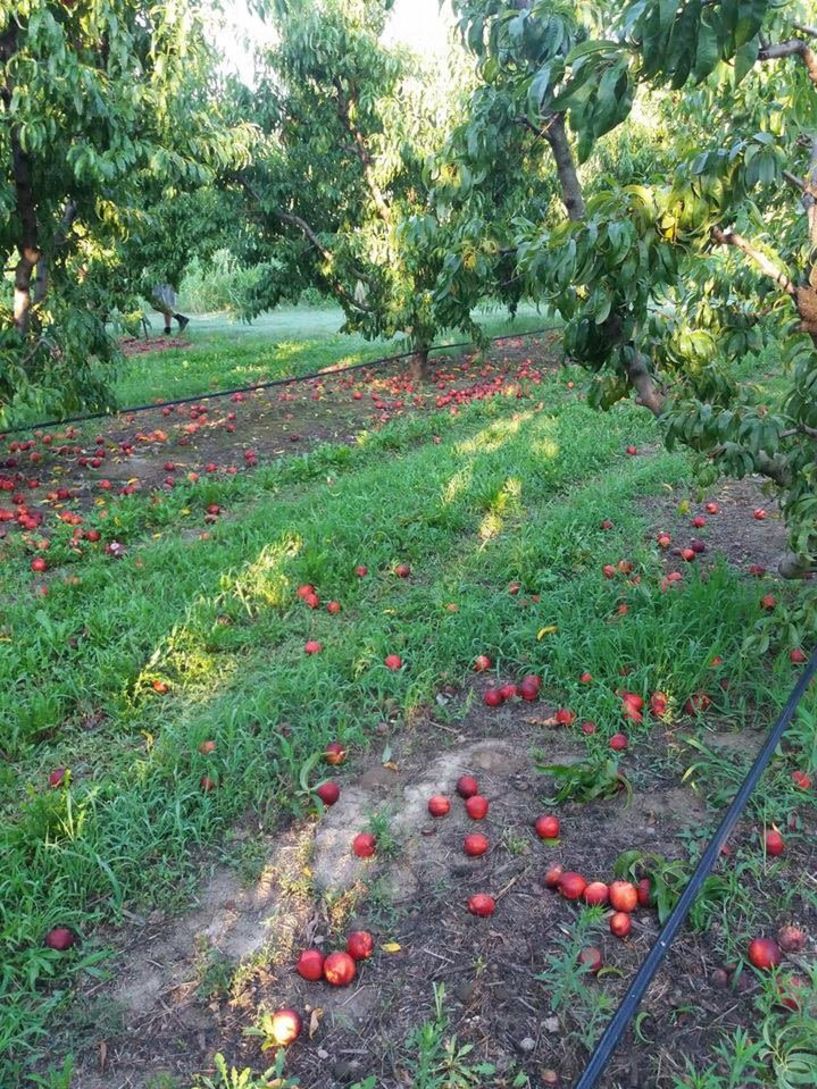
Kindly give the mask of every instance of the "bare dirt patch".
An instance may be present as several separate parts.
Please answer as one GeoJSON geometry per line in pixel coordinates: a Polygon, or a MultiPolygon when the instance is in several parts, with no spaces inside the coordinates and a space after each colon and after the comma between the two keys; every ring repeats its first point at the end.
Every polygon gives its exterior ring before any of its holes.
{"type": "Polygon", "coordinates": [[[764,491],[762,477],[749,477],[742,480],[725,480],[709,491],[705,500],[680,500],[685,510],[681,510],[678,496],[651,497],[643,501],[643,508],[653,524],[652,538],[662,531],[668,532],[673,541],[666,552],[667,568],[680,571],[687,565],[678,553],[696,540],[703,542],[706,550],[693,561],[705,566],[711,565],[718,556],[722,556],[733,566],[747,573],[758,574],[757,567],[774,574],[782,554],[787,551],[786,531],[776,500],[764,491]],[[706,503],[717,503],[718,513],[712,514],[707,511],[706,503]],[[705,518],[705,525],[696,527],[691,523],[696,516],[705,518]],[[762,520],[754,517],[754,512],[764,510],[766,515],[762,520]]]}

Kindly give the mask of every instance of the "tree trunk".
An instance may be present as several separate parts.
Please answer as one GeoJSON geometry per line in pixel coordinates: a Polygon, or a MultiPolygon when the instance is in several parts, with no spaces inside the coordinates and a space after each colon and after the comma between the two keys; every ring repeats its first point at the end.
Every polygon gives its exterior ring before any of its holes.
{"type": "Polygon", "coordinates": [[[409,362],[408,370],[412,381],[422,384],[430,382],[432,378],[431,365],[429,359],[429,347],[421,347],[414,353],[409,362]]]}
{"type": "Polygon", "coordinates": [[[21,233],[17,244],[19,259],[15,268],[14,285],[14,326],[23,337],[29,332],[31,301],[31,283],[33,270],[40,260],[36,206],[31,179],[31,166],[28,154],[22,150],[17,131],[12,129],[11,138],[13,171],[16,200],[16,210],[21,226],[21,233]]]}
{"type": "Polygon", "coordinates": [[[564,115],[558,113],[552,115],[544,129],[544,134],[551,148],[562,192],[562,198],[569,218],[574,221],[585,219],[586,209],[581,186],[576,170],[565,128],[564,115]]]}

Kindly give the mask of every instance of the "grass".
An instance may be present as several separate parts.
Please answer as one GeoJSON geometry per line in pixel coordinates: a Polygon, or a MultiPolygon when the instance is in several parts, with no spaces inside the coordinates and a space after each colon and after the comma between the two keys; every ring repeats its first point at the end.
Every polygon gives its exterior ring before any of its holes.
{"type": "MultiPolygon", "coordinates": [[[[10,543],[3,578],[0,728],[6,760],[0,768],[0,940],[4,946],[0,998],[0,1084],[14,1085],[49,1042],[54,1022],[70,1007],[76,979],[104,973],[106,949],[95,928],[152,905],[181,910],[188,902],[202,868],[238,816],[252,810],[265,827],[302,810],[301,776],[311,757],[336,736],[357,750],[371,744],[383,716],[399,717],[433,698],[440,685],[466,682],[474,656],[489,653],[499,674],[536,670],[549,694],[600,725],[586,740],[589,760],[600,760],[620,718],[611,692],[578,683],[581,671],[608,677],[629,667],[628,688],[665,691],[676,708],[709,679],[712,655],[723,656],[732,682],[723,709],[734,721],[782,702],[792,671],[782,656],[766,668],[739,653],[746,633],[761,621],[756,590],[722,565],[706,581],[688,575],[683,592],[660,593],[661,560],[648,540],[638,498],[689,485],[689,464],[679,453],[627,458],[625,444],[655,442],[654,424],[643,412],[625,405],[602,418],[568,393],[562,376],[540,386],[541,409],[506,398],[472,404],[455,416],[440,412],[398,420],[348,446],[324,447],[228,480],[184,484],[168,495],[115,497],[90,520],[127,546],[119,562],[99,551],[77,559],[68,548],[69,527],[52,539],[52,566],[78,576],[74,583],[54,578],[47,596],[33,601],[21,546],[10,543]],[[338,617],[305,608],[294,593],[306,581],[343,605],[338,617]],[[73,927],[82,940],[64,955],[43,948],[43,933],[56,924],[73,927]],[[642,582],[601,579],[601,566],[630,558],[642,582]],[[202,539],[204,508],[217,501],[227,513],[202,539]],[[46,776],[55,767],[71,768],[69,785],[49,791],[46,776]],[[412,564],[412,578],[403,581],[391,573],[399,560],[412,564]],[[401,655],[405,667],[395,674],[382,663],[391,652],[401,655]],[[198,784],[204,773],[216,779],[217,789],[204,794],[198,784]],[[319,639],[323,653],[304,655],[305,640],[319,639]],[[217,742],[210,757],[197,751],[205,738],[217,742]],[[360,562],[370,570],[362,580],[352,573],[360,562]],[[516,597],[506,591],[513,579],[523,586],[516,597]],[[608,515],[616,524],[610,533],[599,528],[608,515]]],[[[191,367],[172,382],[173,353],[137,361],[125,399],[181,393],[220,375],[225,382],[316,365],[310,347],[272,360],[255,344],[233,349],[231,371],[221,371],[226,349],[215,340],[190,354],[191,367]]],[[[793,733],[794,752],[815,767],[814,699],[810,698],[793,733]]],[[[784,765],[769,780],[784,790],[783,801],[766,790],[757,803],[783,811],[792,791],[784,765]]],[[[435,1085],[440,1064],[455,1062],[431,1035],[424,1084],[435,1085]]],[[[203,966],[203,982],[221,985],[220,966],[203,966]]],[[[717,770],[699,759],[698,774],[717,778],[717,770]]]]}
{"type": "MultiPolygon", "coordinates": [[[[218,314],[193,318],[185,334],[191,342],[189,347],[130,357],[123,366],[114,386],[117,403],[127,407],[243,386],[293,375],[305,375],[336,364],[347,366],[407,351],[403,337],[368,341],[358,334],[341,334],[343,315],[339,309],[298,307],[282,307],[250,325],[232,321],[218,314]]],[[[528,306],[521,309],[513,321],[497,309],[484,311],[478,319],[489,336],[512,335],[556,324],[551,317],[528,306]]],[[[454,331],[441,334],[439,344],[462,342],[463,334],[454,331]]]]}

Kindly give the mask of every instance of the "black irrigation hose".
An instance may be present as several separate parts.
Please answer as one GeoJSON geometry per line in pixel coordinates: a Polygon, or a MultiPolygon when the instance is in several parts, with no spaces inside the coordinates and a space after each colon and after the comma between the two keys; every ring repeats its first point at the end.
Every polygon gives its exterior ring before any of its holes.
{"type": "MultiPolygon", "coordinates": [[[[115,412],[104,412],[1,429],[0,434],[5,435],[106,418],[116,415],[124,415],[228,396],[238,393],[250,393],[260,390],[339,375],[359,370],[388,364],[416,355],[416,350],[402,353],[340,368],[334,372],[325,370],[298,376],[291,376],[254,385],[238,387],[170,400],[120,409],[115,412]]],[[[556,325],[542,328],[489,338],[489,343],[496,343],[505,340],[534,336],[560,328],[556,325]]],[[[429,349],[429,354],[473,346],[473,341],[440,345],[429,349]]]]}
{"type": "Polygon", "coordinates": [[[668,918],[659,936],[629,987],[574,1089],[593,1089],[604,1070],[677,933],[684,922],[703,881],[715,864],[723,847],[789,724],[808,685],[817,671],[817,650],[815,650],[740,788],[710,841],[678,902],[668,918]]]}

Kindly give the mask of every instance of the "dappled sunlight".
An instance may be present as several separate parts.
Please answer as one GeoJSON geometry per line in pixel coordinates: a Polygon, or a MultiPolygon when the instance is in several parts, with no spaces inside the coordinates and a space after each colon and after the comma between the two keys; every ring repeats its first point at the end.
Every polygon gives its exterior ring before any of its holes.
{"type": "Polygon", "coordinates": [[[454,474],[449,480],[442,491],[442,500],[444,505],[449,505],[454,502],[457,498],[469,488],[473,479],[473,464],[469,464],[454,474]]]}
{"type": "Polygon", "coordinates": [[[304,548],[303,538],[297,534],[285,534],[281,540],[264,546],[257,558],[238,574],[226,574],[221,577],[220,583],[222,591],[240,601],[252,616],[258,603],[271,607],[282,607],[291,598],[291,582],[283,569],[284,565],[300,554],[304,548]]]}
{"type": "Polygon", "coordinates": [[[219,577],[218,591],[209,596],[202,595],[189,605],[186,620],[175,625],[158,643],[134,682],[133,691],[137,699],[174,692],[178,686],[189,704],[213,699],[215,692],[229,685],[239,669],[240,657],[224,654],[214,633],[218,628],[231,626],[232,618],[220,611],[232,599],[251,617],[255,617],[261,607],[281,608],[290,600],[292,593],[291,579],[284,572],[284,566],[302,552],[305,543],[298,534],[285,534],[279,541],[266,544],[254,560],[248,563],[238,572],[226,572],[219,577]],[[211,623],[201,623],[212,615],[211,623]]]}
{"type": "Polygon", "coordinates": [[[454,452],[461,455],[469,455],[495,452],[518,434],[523,426],[529,424],[533,417],[533,412],[529,411],[518,414],[510,419],[502,419],[494,421],[470,438],[457,444],[454,452]]]}
{"type": "Polygon", "coordinates": [[[520,513],[521,507],[522,481],[517,477],[508,478],[489,503],[488,509],[479,527],[478,535],[483,542],[493,539],[501,533],[507,516],[520,513]]]}
{"type": "Polygon", "coordinates": [[[531,445],[531,450],[534,456],[540,458],[544,458],[550,460],[554,460],[560,456],[560,447],[558,442],[551,438],[544,438],[534,441],[531,445]]]}

